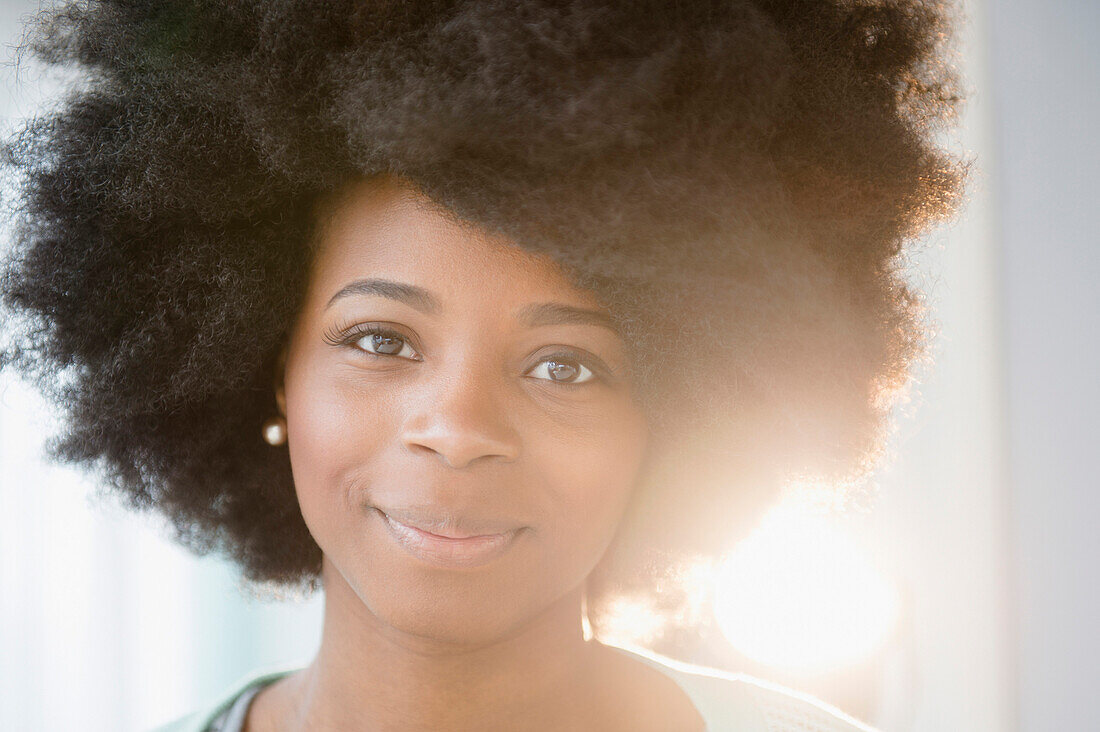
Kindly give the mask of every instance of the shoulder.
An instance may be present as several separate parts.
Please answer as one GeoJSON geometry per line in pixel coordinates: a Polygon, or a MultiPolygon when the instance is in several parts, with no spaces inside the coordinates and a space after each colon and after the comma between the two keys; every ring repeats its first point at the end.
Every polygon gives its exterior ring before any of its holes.
{"type": "Polygon", "coordinates": [[[205,732],[211,722],[228,709],[241,694],[255,684],[272,682],[299,669],[297,665],[292,666],[280,665],[266,667],[254,670],[241,677],[222,692],[216,700],[188,714],[149,730],[149,732],[205,732]]]}
{"type": "MultiPolygon", "coordinates": [[[[873,728],[808,695],[753,677],[681,662],[643,649],[607,646],[643,662],[670,677],[684,690],[707,724],[707,732],[876,732],[873,728]]],[[[204,732],[212,721],[229,707],[238,696],[254,684],[275,681],[299,668],[282,666],[256,670],[240,678],[221,694],[216,701],[187,715],[155,728],[149,732],[204,732]]]]}
{"type": "Polygon", "coordinates": [[[634,656],[674,679],[691,699],[706,722],[708,732],[876,732],[872,727],[809,695],[753,677],[681,662],[637,647],[629,648],[613,647],[617,650],[634,656]]]}

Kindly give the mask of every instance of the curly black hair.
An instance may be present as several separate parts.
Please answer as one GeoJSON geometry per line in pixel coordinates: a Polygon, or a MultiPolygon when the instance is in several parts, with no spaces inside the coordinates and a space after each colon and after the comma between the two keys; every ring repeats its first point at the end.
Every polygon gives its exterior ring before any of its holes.
{"type": "Polygon", "coordinates": [[[838,482],[864,474],[882,450],[889,413],[928,344],[921,299],[903,278],[906,246],[957,211],[969,163],[937,144],[936,135],[955,119],[961,100],[949,43],[954,7],[922,0],[461,1],[92,0],[55,6],[36,15],[22,46],[45,62],[81,70],[81,79],[58,108],[32,119],[6,141],[4,162],[15,209],[15,242],[0,274],[7,319],[0,368],[15,367],[56,402],[66,419],[46,448],[53,460],[92,466],[133,509],[156,509],[171,520],[179,540],[200,554],[216,550],[237,561],[249,581],[316,588],[322,556],[297,507],[288,454],[263,442],[260,426],[274,412],[274,363],[304,294],[318,202],[351,181],[382,174],[403,177],[453,215],[555,258],[576,284],[598,293],[626,334],[640,397],[653,428],[655,458],[624,526],[646,526],[646,541],[698,552],[728,540],[745,496],[764,497],[795,476],[838,482]]]}

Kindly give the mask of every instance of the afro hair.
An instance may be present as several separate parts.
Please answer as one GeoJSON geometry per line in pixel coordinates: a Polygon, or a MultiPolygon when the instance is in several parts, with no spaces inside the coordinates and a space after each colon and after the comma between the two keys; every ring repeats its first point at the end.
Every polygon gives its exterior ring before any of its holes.
{"type": "Polygon", "coordinates": [[[640,397],[652,426],[654,456],[621,533],[679,553],[717,550],[747,513],[744,506],[797,477],[841,484],[865,473],[882,452],[891,411],[928,343],[921,298],[904,279],[905,247],[956,212],[969,166],[934,140],[957,115],[960,97],[947,42],[955,9],[943,3],[916,0],[454,1],[89,0],[50,7],[33,18],[23,48],[49,64],[80,70],[79,80],[57,107],[26,122],[6,143],[4,161],[14,211],[14,244],[0,274],[6,321],[0,367],[16,368],[58,404],[65,427],[46,446],[52,460],[90,466],[135,510],[156,509],[171,521],[179,540],[199,554],[216,550],[238,563],[249,581],[316,588],[322,557],[298,510],[288,453],[265,444],[259,427],[275,410],[272,386],[276,358],[304,295],[318,200],[354,180],[377,175],[403,176],[453,215],[556,259],[576,283],[597,293],[626,335],[640,397]]]}

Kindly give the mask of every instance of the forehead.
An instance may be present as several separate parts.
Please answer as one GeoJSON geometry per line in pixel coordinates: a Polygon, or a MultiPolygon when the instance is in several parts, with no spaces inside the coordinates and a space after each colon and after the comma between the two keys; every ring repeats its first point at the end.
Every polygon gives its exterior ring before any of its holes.
{"type": "Polygon", "coordinates": [[[524,250],[505,238],[453,218],[412,187],[394,178],[380,177],[351,185],[320,205],[311,278],[312,296],[326,298],[350,280],[362,276],[379,277],[414,284],[437,292],[443,301],[490,297],[526,301],[546,298],[595,305],[594,294],[574,287],[551,257],[524,250]]]}

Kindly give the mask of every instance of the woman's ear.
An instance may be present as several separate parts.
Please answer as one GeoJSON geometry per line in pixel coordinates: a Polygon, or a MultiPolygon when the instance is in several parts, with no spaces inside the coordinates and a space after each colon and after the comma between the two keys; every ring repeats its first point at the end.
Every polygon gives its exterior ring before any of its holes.
{"type": "Polygon", "coordinates": [[[285,418],[286,416],[286,403],[284,386],[285,380],[286,354],[286,346],[284,345],[280,350],[276,360],[274,383],[276,403],[280,414],[285,418]]]}

